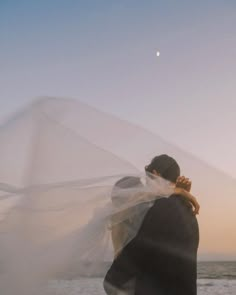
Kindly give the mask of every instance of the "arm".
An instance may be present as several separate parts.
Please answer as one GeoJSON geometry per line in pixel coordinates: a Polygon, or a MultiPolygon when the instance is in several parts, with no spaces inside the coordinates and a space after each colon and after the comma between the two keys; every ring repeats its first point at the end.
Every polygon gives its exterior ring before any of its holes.
{"type": "Polygon", "coordinates": [[[191,203],[194,208],[194,213],[195,215],[199,214],[200,207],[199,203],[198,203],[196,198],[188,191],[182,188],[177,187],[176,186],[174,190],[175,194],[183,196],[191,203]]]}

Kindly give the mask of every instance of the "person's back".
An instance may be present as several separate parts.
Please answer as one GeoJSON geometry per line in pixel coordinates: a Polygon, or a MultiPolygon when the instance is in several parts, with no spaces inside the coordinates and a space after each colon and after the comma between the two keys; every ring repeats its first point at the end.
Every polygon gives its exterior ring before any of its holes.
{"type": "MultiPolygon", "coordinates": [[[[179,195],[173,195],[168,198],[157,199],[153,205],[148,211],[137,234],[132,241],[129,242],[114,261],[104,280],[104,288],[108,294],[119,294],[120,290],[125,292],[122,294],[149,295],[195,295],[197,291],[196,285],[197,273],[197,252],[199,241],[199,233],[197,220],[193,212],[191,204],[183,197],[179,195]]],[[[175,184],[180,174],[180,170],[178,165],[174,159],[166,155],[162,155],[154,158],[150,165],[146,167],[146,171],[158,175],[162,176],[175,184]]]]}
{"type": "Polygon", "coordinates": [[[198,224],[196,218],[193,214],[191,209],[187,206],[186,201],[179,196],[174,195],[167,199],[162,199],[156,202],[147,215],[137,237],[137,243],[131,244],[129,251],[133,252],[135,247],[137,252],[143,253],[139,259],[136,255],[135,259],[138,263],[138,268],[142,270],[136,284],[136,294],[157,294],[156,292],[158,289],[160,294],[187,294],[191,295],[196,294],[197,264],[197,252],[199,240],[198,224]],[[154,292],[148,291],[151,287],[154,292]],[[142,241],[146,244],[142,246],[142,241]]]}
{"type": "MultiPolygon", "coordinates": [[[[141,227],[137,235],[123,250],[120,255],[116,258],[106,276],[105,281],[121,290],[126,288],[124,286],[130,281],[135,281],[135,295],[154,294],[163,294],[174,295],[184,294],[192,295],[196,294],[197,259],[197,252],[199,240],[198,224],[196,218],[192,212],[192,210],[180,196],[173,195],[169,198],[163,198],[156,201],[145,217],[141,227]]],[[[134,290],[129,292],[132,294],[134,290]]]]}

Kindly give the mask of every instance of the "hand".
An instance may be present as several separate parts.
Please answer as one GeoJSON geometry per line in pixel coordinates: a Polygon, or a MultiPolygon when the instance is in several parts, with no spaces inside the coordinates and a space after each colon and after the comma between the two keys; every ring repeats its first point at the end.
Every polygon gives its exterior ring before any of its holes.
{"type": "Polygon", "coordinates": [[[176,183],[176,187],[185,189],[188,192],[190,192],[192,183],[189,178],[187,178],[184,176],[180,176],[179,178],[178,176],[176,183]]]}
{"type": "Polygon", "coordinates": [[[186,189],[176,187],[174,191],[175,191],[175,194],[184,196],[191,204],[193,207],[193,212],[195,215],[199,214],[200,206],[197,200],[192,194],[185,190],[186,189]]]}

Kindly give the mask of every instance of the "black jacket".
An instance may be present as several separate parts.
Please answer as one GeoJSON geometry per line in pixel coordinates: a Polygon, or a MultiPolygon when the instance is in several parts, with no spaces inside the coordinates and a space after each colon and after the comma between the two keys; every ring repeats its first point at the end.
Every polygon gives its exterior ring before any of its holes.
{"type": "Polygon", "coordinates": [[[197,289],[196,283],[197,277],[197,252],[199,241],[199,232],[197,220],[193,214],[190,206],[181,196],[173,195],[168,198],[164,198],[157,200],[147,213],[136,237],[125,247],[114,261],[105,278],[104,283],[104,288],[108,295],[118,294],[110,286],[116,287],[119,290],[127,290],[125,294],[146,295],[197,295],[197,289]]]}

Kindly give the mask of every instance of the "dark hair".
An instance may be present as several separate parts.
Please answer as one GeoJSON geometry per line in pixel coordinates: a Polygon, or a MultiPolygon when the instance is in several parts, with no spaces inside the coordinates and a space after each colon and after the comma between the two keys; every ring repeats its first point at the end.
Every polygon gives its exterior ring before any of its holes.
{"type": "MultiPolygon", "coordinates": [[[[131,238],[133,231],[133,224],[137,223],[141,219],[137,212],[136,207],[131,207],[120,211],[112,216],[112,224],[114,221],[114,225],[111,228],[111,234],[114,251],[116,256],[131,238]],[[122,219],[119,221],[120,217],[118,216],[121,214],[122,219]],[[126,218],[122,217],[122,216],[124,213],[126,218]]],[[[127,203],[127,197],[129,197],[128,190],[130,188],[132,189],[137,188],[137,191],[143,185],[139,177],[128,176],[122,178],[115,183],[112,190],[111,197],[112,203],[119,208],[119,206],[127,203]],[[122,194],[122,190],[124,190],[124,194],[122,194]]]]}
{"type": "Polygon", "coordinates": [[[111,197],[113,201],[117,200],[122,201],[122,197],[121,199],[120,194],[117,195],[116,193],[117,189],[125,189],[137,187],[137,188],[143,186],[142,182],[141,182],[140,178],[132,176],[126,176],[128,177],[124,177],[117,181],[114,186],[112,192],[111,197]]]}
{"type": "Polygon", "coordinates": [[[136,186],[141,185],[142,185],[142,183],[140,179],[140,178],[132,176],[126,176],[119,180],[115,183],[115,186],[121,188],[127,188],[136,186]]]}
{"type": "Polygon", "coordinates": [[[154,170],[155,170],[164,178],[170,181],[175,183],[180,175],[180,168],[176,160],[169,156],[165,154],[161,155],[154,157],[149,165],[145,167],[146,172],[152,173],[153,171],[154,170]]]}

